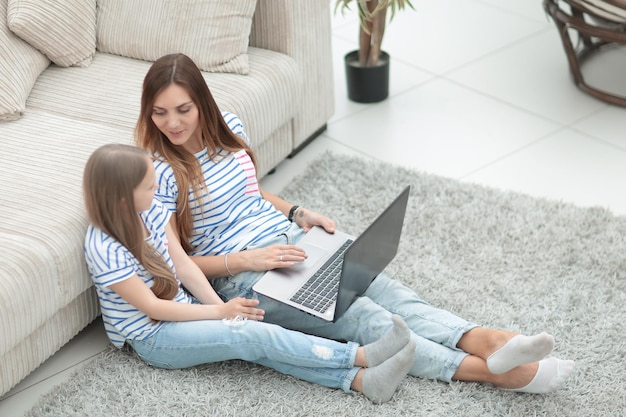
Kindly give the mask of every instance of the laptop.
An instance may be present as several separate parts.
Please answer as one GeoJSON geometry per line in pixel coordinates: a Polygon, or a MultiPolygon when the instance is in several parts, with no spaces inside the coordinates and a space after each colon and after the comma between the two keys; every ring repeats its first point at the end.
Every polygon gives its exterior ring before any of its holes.
{"type": "Polygon", "coordinates": [[[410,189],[408,185],[357,239],[352,236],[340,231],[330,234],[320,227],[313,228],[296,244],[304,249],[308,256],[306,260],[289,268],[274,269],[266,272],[252,288],[258,293],[296,308],[327,321],[337,321],[356,299],[364,293],[376,276],[380,274],[396,255],[402,230],[410,189]]]}

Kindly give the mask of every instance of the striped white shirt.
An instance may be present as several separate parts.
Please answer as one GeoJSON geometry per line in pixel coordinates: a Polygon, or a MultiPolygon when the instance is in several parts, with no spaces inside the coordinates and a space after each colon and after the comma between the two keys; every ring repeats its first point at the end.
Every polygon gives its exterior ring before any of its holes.
{"type": "MultiPolygon", "coordinates": [[[[244,150],[232,153],[221,150],[213,161],[209,157],[206,149],[195,154],[200,163],[208,193],[197,199],[191,189],[187,190],[192,212],[193,229],[189,244],[193,247],[191,255],[217,255],[239,251],[269,236],[274,236],[288,229],[290,224],[286,217],[271,204],[261,196],[254,166],[250,158],[244,150]]],[[[156,160],[154,163],[158,187],[156,195],[171,212],[176,212],[176,202],[179,192],[172,168],[167,162],[156,160]]],[[[222,113],[231,130],[248,141],[240,119],[231,113],[222,113]]]]}
{"type": "MultiPolygon", "coordinates": [[[[111,285],[121,282],[136,275],[144,281],[148,287],[152,287],[154,278],[138,261],[130,251],[119,242],[98,228],[90,224],[86,234],[84,250],[89,273],[95,284],[106,332],[110,340],[116,347],[121,348],[126,340],[142,340],[153,334],[161,327],[162,323],[153,321],[146,315],[127,302],[111,289],[111,285]]],[[[170,267],[174,270],[174,266],[169,255],[165,229],[170,217],[169,211],[159,202],[155,199],[151,208],[140,215],[151,235],[145,240],[162,255],[170,267]]],[[[180,302],[191,303],[189,295],[183,290],[179,282],[179,290],[174,300],[180,302]]]]}

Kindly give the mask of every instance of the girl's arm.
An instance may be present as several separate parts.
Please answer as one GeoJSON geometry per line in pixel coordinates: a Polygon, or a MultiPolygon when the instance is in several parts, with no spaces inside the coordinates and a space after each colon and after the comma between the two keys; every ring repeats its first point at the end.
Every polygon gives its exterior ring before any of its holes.
{"type": "Polygon", "coordinates": [[[187,290],[203,304],[224,304],[223,300],[217,294],[199,267],[191,259],[186,253],[182,247],[178,238],[177,234],[170,221],[166,226],[166,235],[169,243],[168,247],[168,251],[175,267],[176,274],[187,290]]]}
{"type": "Polygon", "coordinates": [[[176,270],[178,277],[185,286],[202,304],[191,304],[158,298],[142,280],[136,275],[124,281],[111,285],[111,289],[126,301],[151,318],[160,321],[178,321],[209,320],[227,318],[232,318],[238,315],[242,317],[257,320],[263,320],[264,311],[254,307],[260,302],[251,299],[237,298],[224,303],[214,290],[201,271],[190,259],[184,251],[176,235],[168,222],[166,233],[168,240],[168,249],[176,270]]]}
{"type": "Polygon", "coordinates": [[[179,321],[210,320],[226,318],[233,318],[238,315],[245,318],[257,320],[262,320],[264,311],[254,308],[259,301],[240,298],[234,299],[224,304],[215,304],[211,305],[182,303],[171,300],[165,300],[157,298],[144,282],[135,274],[134,276],[121,282],[112,285],[109,287],[127,302],[151,318],[158,321],[179,321]]]}

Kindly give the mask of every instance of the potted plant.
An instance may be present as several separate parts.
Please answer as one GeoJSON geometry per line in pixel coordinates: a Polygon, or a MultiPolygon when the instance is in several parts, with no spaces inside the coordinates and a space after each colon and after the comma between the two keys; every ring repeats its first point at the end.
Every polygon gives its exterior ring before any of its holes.
{"type": "MultiPolygon", "coordinates": [[[[357,6],[360,21],[359,34],[359,49],[348,53],[344,58],[345,62],[348,92],[349,98],[354,101],[366,103],[384,100],[388,96],[389,74],[389,55],[381,49],[381,46],[386,24],[387,10],[391,9],[390,22],[397,10],[402,10],[406,7],[414,8],[409,0],[354,0],[357,6]]],[[[335,13],[339,8],[343,14],[349,7],[353,0],[336,0],[335,13]]]]}

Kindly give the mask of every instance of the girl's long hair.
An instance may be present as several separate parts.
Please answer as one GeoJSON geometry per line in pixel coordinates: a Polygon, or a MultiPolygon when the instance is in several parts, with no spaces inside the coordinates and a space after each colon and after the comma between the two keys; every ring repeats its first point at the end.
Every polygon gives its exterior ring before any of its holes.
{"type": "Polygon", "coordinates": [[[178,284],[172,270],[161,255],[144,240],[144,226],[135,207],[134,200],[134,190],[145,178],[150,160],[146,152],[133,146],[118,144],[108,144],[99,148],[91,155],[86,164],[83,179],[84,198],[90,222],[125,246],[154,278],[152,290],[158,298],[173,299],[178,290],[178,284]]]}
{"type": "Polygon", "coordinates": [[[157,96],[170,85],[174,84],[186,90],[199,111],[199,123],[201,127],[203,144],[208,150],[209,158],[215,159],[220,149],[233,152],[245,149],[256,166],[256,162],[253,152],[241,138],[232,132],[224,120],[220,110],[211,93],[199,69],[191,59],[183,54],[170,54],[156,60],[144,77],[140,113],[135,131],[135,139],[138,146],[150,152],[154,158],[166,160],[172,167],[179,191],[176,206],[177,233],[186,252],[192,251],[189,241],[193,228],[191,212],[189,205],[189,190],[192,189],[196,200],[208,195],[200,164],[196,157],[181,146],[173,145],[157,127],[152,120],[153,107],[157,96]]]}

